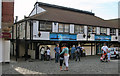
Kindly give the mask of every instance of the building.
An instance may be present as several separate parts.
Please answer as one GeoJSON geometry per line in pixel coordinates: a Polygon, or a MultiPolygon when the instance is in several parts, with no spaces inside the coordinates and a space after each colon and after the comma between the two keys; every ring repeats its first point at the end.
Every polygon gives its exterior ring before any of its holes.
{"type": "Polygon", "coordinates": [[[10,32],[11,28],[12,24],[13,26],[14,20],[14,0],[0,0],[0,55],[1,53],[0,58],[0,62],[10,62],[10,40],[9,40],[11,37],[11,30],[10,32]]]}
{"type": "Polygon", "coordinates": [[[53,49],[54,49],[56,43],[58,43],[60,44],[60,48],[63,43],[67,43],[69,48],[73,45],[76,45],[81,44],[86,50],[86,54],[89,55],[93,55],[100,54],[101,52],[101,47],[105,41],[109,46],[112,45],[114,43],[118,43],[118,30],[120,30],[120,29],[116,23],[115,25],[110,22],[95,16],[95,14],[91,12],[70,8],[54,5],[38,2],[36,2],[33,9],[30,14],[29,17],[25,17],[25,19],[19,21],[15,23],[14,23],[12,31],[12,37],[13,49],[12,53],[16,55],[16,59],[22,56],[25,56],[25,60],[27,59],[27,55],[31,55],[31,58],[35,59],[39,59],[40,58],[40,54],[39,49],[41,46],[49,46],[51,50],[52,54],[52,56],[50,57],[54,58],[54,53],[53,49]]]}

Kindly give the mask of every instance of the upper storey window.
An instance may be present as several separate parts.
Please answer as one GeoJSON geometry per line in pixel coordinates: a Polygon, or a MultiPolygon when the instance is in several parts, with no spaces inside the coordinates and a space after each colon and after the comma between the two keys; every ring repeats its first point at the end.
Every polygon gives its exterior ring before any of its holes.
{"type": "Polygon", "coordinates": [[[39,21],[39,26],[38,30],[41,31],[51,31],[52,29],[52,22],[39,21]]]}

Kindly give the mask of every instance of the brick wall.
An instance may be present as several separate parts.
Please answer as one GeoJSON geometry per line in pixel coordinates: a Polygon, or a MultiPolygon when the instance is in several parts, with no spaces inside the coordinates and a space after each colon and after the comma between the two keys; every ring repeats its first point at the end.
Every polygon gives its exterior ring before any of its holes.
{"type": "Polygon", "coordinates": [[[14,21],[14,2],[2,2],[2,22],[9,23],[13,23],[14,21]]]}

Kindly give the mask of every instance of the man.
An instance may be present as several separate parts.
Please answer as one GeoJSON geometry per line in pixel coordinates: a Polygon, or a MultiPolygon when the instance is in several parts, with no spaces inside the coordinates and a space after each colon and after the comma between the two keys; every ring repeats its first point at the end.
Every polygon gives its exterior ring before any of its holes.
{"type": "Polygon", "coordinates": [[[71,59],[73,60],[74,59],[75,51],[76,49],[74,44],[71,49],[71,59]]]}
{"type": "Polygon", "coordinates": [[[104,56],[105,56],[104,61],[105,59],[107,63],[107,56],[108,48],[105,42],[104,45],[101,49],[104,56]]]}
{"type": "Polygon", "coordinates": [[[56,45],[58,46],[54,48],[55,56],[55,63],[58,63],[60,51],[59,44],[56,45]]]}
{"type": "Polygon", "coordinates": [[[76,60],[75,60],[76,62],[78,58],[80,62],[80,58],[82,49],[80,44],[79,43],[78,47],[77,47],[75,52],[76,56],[76,60]]]}

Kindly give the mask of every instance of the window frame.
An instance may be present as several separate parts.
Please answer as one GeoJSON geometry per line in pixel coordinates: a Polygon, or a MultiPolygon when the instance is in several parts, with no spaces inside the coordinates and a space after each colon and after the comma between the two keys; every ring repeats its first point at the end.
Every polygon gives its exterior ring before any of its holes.
{"type": "Polygon", "coordinates": [[[107,28],[103,27],[100,27],[100,34],[103,35],[107,35],[107,28]],[[101,33],[101,29],[103,28],[106,29],[106,33],[101,33]]]}
{"type": "Polygon", "coordinates": [[[84,26],[82,25],[74,25],[74,33],[77,34],[84,34],[84,30],[84,26]],[[79,29],[78,28],[79,32],[76,32],[76,27],[79,27],[79,28],[79,29]],[[82,28],[80,28],[81,27],[83,27],[83,31],[82,33],[81,30],[82,32],[82,28]]]}
{"type": "Polygon", "coordinates": [[[39,31],[47,31],[51,32],[52,30],[52,22],[47,21],[39,21],[38,30],[39,31]],[[49,29],[47,29],[47,25],[45,24],[48,24],[48,22],[51,28],[49,29]],[[44,24],[42,24],[44,27],[44,29],[41,29],[41,22],[44,24]]]}
{"type": "Polygon", "coordinates": [[[110,28],[110,35],[116,35],[116,29],[114,28],[110,28]],[[112,29],[112,33],[111,31],[112,29]],[[115,34],[114,32],[115,30],[115,34]]]}
{"type": "Polygon", "coordinates": [[[93,26],[88,26],[87,28],[88,34],[96,34],[97,32],[97,27],[93,26]],[[92,29],[90,33],[88,27],[91,27],[92,29]],[[95,28],[95,32],[93,32],[93,28],[95,28]]]}
{"type": "Polygon", "coordinates": [[[58,32],[61,33],[70,33],[70,24],[58,23],[58,32]],[[65,32],[65,25],[68,25],[68,32],[65,32]],[[60,25],[64,25],[63,26],[62,30],[63,28],[63,32],[60,32],[60,25]]]}

